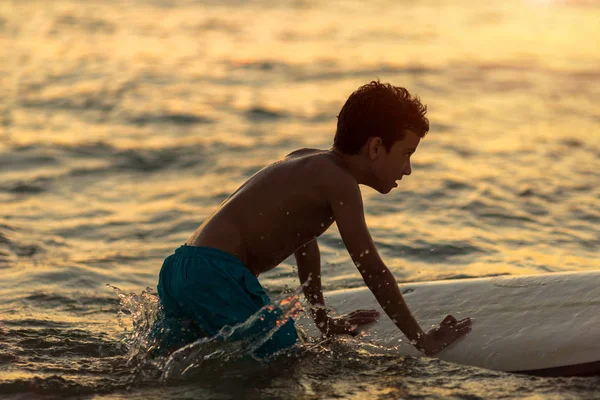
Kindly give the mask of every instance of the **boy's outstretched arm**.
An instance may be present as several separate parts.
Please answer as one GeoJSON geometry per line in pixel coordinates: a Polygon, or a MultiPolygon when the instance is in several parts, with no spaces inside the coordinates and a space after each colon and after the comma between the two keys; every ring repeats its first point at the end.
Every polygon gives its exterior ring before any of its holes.
{"type": "Polygon", "coordinates": [[[340,177],[332,181],[326,190],[326,195],[331,208],[343,241],[366,284],[373,293],[383,309],[396,325],[417,348],[429,355],[435,354],[470,331],[471,321],[468,317],[458,322],[453,316],[447,316],[440,325],[424,333],[405,302],[395,279],[379,255],[366,225],[361,194],[358,186],[354,180],[349,177],[340,177]]]}
{"type": "Polygon", "coordinates": [[[346,334],[355,335],[358,327],[375,321],[380,314],[375,310],[357,310],[347,315],[336,318],[330,318],[325,306],[322,290],[320,272],[321,268],[320,261],[320,253],[317,240],[315,239],[302,246],[294,252],[297,263],[298,274],[305,296],[311,305],[311,313],[316,325],[323,334],[327,335],[346,334]]]}

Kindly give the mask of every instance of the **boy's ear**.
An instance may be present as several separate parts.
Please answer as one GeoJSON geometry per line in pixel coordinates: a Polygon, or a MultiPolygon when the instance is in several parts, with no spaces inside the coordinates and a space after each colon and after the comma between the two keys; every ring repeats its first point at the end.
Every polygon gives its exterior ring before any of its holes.
{"type": "Polygon", "coordinates": [[[379,154],[383,149],[383,143],[381,138],[379,137],[370,137],[368,140],[368,153],[369,157],[371,160],[375,160],[379,155],[379,154]]]}

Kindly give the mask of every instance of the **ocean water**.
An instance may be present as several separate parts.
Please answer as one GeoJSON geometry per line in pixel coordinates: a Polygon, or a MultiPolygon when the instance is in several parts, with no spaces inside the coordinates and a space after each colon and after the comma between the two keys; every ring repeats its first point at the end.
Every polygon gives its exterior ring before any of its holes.
{"type": "MultiPolygon", "coordinates": [[[[55,1],[2,0],[0,10],[0,397],[12,399],[49,398],[138,399],[232,399],[561,398],[599,398],[599,378],[544,378],[516,375],[451,364],[434,359],[394,357],[354,338],[308,344],[297,354],[262,365],[246,360],[232,344],[201,343],[187,356],[191,373],[183,373],[174,359],[158,365],[149,359],[143,334],[156,309],[155,287],[162,259],[183,242],[226,196],[264,165],[300,147],[330,148],[337,114],[350,92],[375,78],[408,88],[428,104],[431,130],[413,158],[413,174],[386,197],[364,189],[367,222],[383,257],[400,282],[600,269],[600,30],[600,2],[564,0],[451,1],[337,1],[135,0],[55,1]]],[[[325,291],[364,285],[334,227],[320,239],[325,291]]],[[[291,307],[298,284],[292,258],[260,278],[274,299],[291,307]]]]}

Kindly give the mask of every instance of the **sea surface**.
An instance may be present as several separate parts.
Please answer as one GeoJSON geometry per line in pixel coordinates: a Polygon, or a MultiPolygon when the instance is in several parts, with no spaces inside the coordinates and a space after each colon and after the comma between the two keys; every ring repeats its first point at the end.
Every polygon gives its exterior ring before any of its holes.
{"type": "MultiPolygon", "coordinates": [[[[84,398],[97,399],[357,399],[600,398],[600,378],[541,378],[496,372],[423,358],[401,358],[368,346],[359,338],[307,345],[297,353],[259,366],[233,345],[199,344],[186,364],[194,373],[183,373],[173,360],[154,364],[143,337],[156,311],[156,282],[162,259],[187,240],[194,230],[228,195],[263,166],[300,147],[330,148],[340,107],[355,88],[374,79],[407,87],[427,104],[432,128],[413,158],[413,174],[387,196],[364,188],[366,219],[382,256],[400,282],[592,270],[600,270],[600,2],[572,0],[441,1],[191,0],[114,0],[68,1],[1,0],[0,5],[0,399],[84,398]]],[[[364,285],[334,226],[321,239],[323,287],[327,291],[364,285]]],[[[288,304],[287,312],[296,313],[297,280],[293,258],[259,278],[276,303],[288,304]]]]}

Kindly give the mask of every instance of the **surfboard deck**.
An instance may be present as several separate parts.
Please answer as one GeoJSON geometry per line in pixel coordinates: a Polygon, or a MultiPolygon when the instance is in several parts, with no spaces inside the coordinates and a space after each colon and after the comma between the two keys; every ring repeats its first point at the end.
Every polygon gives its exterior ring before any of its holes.
{"type": "MultiPolygon", "coordinates": [[[[467,336],[438,353],[434,357],[450,362],[501,371],[530,373],[551,376],[589,375],[600,373],[600,272],[568,272],[525,276],[506,276],[400,284],[400,290],[418,322],[425,331],[440,322],[449,313],[457,318],[469,317],[473,319],[472,330],[467,336]]],[[[382,314],[379,321],[361,329],[367,334],[366,339],[383,346],[399,356],[421,356],[383,311],[367,287],[334,291],[325,293],[327,306],[340,315],[359,309],[378,309],[382,314]]],[[[299,325],[312,336],[321,335],[310,318],[298,320],[299,325]]]]}

